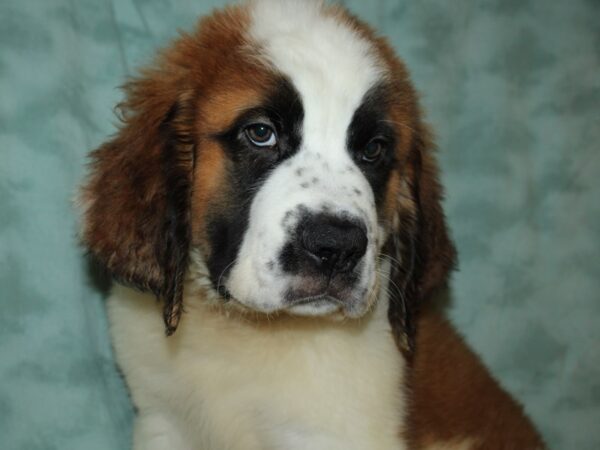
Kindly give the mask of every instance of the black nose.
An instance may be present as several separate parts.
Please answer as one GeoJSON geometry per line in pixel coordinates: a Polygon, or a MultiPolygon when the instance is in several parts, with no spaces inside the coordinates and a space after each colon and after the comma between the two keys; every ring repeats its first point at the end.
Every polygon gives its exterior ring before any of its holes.
{"type": "Polygon", "coordinates": [[[351,271],[366,252],[367,244],[367,238],[364,227],[358,222],[353,221],[326,214],[317,214],[305,218],[299,224],[296,236],[299,241],[297,245],[310,265],[321,271],[327,271],[332,275],[351,271]]]}

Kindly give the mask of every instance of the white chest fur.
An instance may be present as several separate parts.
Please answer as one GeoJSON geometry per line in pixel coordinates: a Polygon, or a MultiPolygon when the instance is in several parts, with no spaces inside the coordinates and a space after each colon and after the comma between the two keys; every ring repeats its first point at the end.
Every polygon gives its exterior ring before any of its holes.
{"type": "Polygon", "coordinates": [[[116,287],[109,302],[109,313],[117,358],[126,378],[138,411],[134,441],[135,449],[265,450],[324,449],[364,450],[405,449],[400,436],[405,408],[402,391],[404,362],[393,341],[387,317],[387,299],[381,299],[374,312],[360,321],[338,322],[290,318],[259,325],[226,315],[203,305],[200,299],[187,299],[184,319],[174,336],[165,338],[160,309],[153,297],[122,287],[116,287]]]}

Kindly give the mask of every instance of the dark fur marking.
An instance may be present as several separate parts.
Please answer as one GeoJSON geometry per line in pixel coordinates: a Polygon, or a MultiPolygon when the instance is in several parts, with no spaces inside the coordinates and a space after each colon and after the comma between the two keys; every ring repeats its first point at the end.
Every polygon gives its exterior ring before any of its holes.
{"type": "MultiPolygon", "coordinates": [[[[212,250],[207,262],[213,286],[224,283],[237,255],[248,226],[250,208],[254,196],[265,181],[272,170],[280,164],[291,164],[290,158],[300,149],[301,137],[298,131],[302,122],[304,114],[300,97],[289,80],[282,77],[277,84],[273,92],[267,94],[265,103],[242,114],[229,129],[215,136],[221,143],[232,163],[230,174],[230,183],[233,187],[231,202],[235,206],[229,209],[226,214],[209,219],[207,227],[212,250]],[[278,137],[278,143],[275,149],[257,148],[246,139],[244,129],[257,120],[265,120],[266,118],[276,130],[278,137]]],[[[285,216],[282,225],[290,218],[285,216]]]]}
{"type": "MultiPolygon", "coordinates": [[[[395,161],[395,145],[398,138],[395,130],[387,120],[390,108],[388,90],[384,84],[379,84],[370,89],[364,96],[360,106],[355,111],[347,133],[347,144],[349,151],[357,164],[371,185],[377,205],[381,204],[385,196],[385,188],[395,161]],[[381,139],[385,144],[384,153],[377,161],[371,162],[364,161],[362,151],[373,138],[381,139]]],[[[351,171],[355,170],[350,164],[347,169],[351,171]]]]}

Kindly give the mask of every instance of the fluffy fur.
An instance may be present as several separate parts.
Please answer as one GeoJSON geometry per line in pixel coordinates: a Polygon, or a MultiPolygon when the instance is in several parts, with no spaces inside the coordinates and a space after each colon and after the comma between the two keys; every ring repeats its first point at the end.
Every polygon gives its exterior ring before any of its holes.
{"type": "Polygon", "coordinates": [[[469,364],[462,383],[450,382],[454,402],[444,402],[444,389],[432,391],[426,382],[430,370],[442,374],[473,357],[449,327],[432,325],[416,308],[444,284],[456,254],[446,229],[431,142],[406,71],[387,43],[345,10],[315,2],[257,0],[217,12],[201,21],[195,33],[184,35],[125,88],[127,97],[121,107],[123,126],[116,136],[93,153],[90,177],[82,191],[84,244],[118,281],[107,305],[116,354],[138,410],[134,436],[135,449],[335,449],[474,448],[500,448],[519,432],[521,448],[535,448],[542,443],[516,405],[477,364],[469,364]],[[507,429],[503,418],[460,415],[457,411],[481,409],[481,404],[462,391],[469,378],[481,381],[479,394],[492,393],[499,411],[514,418],[507,429]],[[446,338],[454,342],[451,361],[429,358],[446,338]],[[464,417],[465,422],[436,420],[445,417],[464,417]],[[426,331],[418,331],[417,319],[426,331]]]}
{"type": "Polygon", "coordinates": [[[391,337],[385,300],[363,320],[333,324],[321,319],[286,318],[260,323],[233,312],[226,316],[218,309],[196,301],[198,292],[191,288],[185,319],[172,337],[166,340],[160,322],[159,306],[150,297],[119,286],[115,291],[108,305],[115,347],[138,410],[133,448],[148,449],[341,449],[405,449],[400,437],[404,397],[402,391],[404,362],[391,337]]]}

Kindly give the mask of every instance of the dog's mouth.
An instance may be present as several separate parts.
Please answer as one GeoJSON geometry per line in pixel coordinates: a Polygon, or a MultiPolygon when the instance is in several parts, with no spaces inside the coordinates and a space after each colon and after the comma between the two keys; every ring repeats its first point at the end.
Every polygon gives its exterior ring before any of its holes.
{"type": "Polygon", "coordinates": [[[343,301],[326,293],[298,298],[293,299],[288,301],[288,307],[292,307],[310,304],[318,304],[327,302],[332,303],[343,304],[343,301]]]}
{"type": "Polygon", "coordinates": [[[222,285],[218,288],[218,292],[225,305],[246,313],[271,315],[284,314],[312,317],[352,318],[361,317],[369,311],[376,301],[379,282],[367,287],[359,287],[353,284],[346,283],[340,280],[327,282],[310,277],[295,277],[281,297],[278,302],[262,302],[251,299],[237,297],[222,285]]]}
{"type": "Polygon", "coordinates": [[[227,305],[241,312],[256,314],[256,313],[270,315],[287,314],[296,316],[317,317],[346,318],[359,318],[368,312],[374,304],[377,296],[375,290],[365,293],[364,297],[352,296],[348,298],[339,298],[326,293],[289,299],[282,305],[277,306],[252,304],[232,296],[222,297],[227,305]]]}
{"type": "Polygon", "coordinates": [[[346,302],[338,298],[323,292],[322,294],[300,297],[289,299],[286,303],[286,311],[298,315],[314,316],[316,315],[321,316],[335,313],[344,308],[346,302]]]}
{"type": "Polygon", "coordinates": [[[358,301],[362,300],[366,293],[357,293],[352,284],[344,281],[325,277],[320,277],[306,276],[308,277],[296,276],[293,280],[284,295],[283,307],[289,312],[301,315],[323,315],[340,310],[352,309],[353,305],[358,301]]]}

